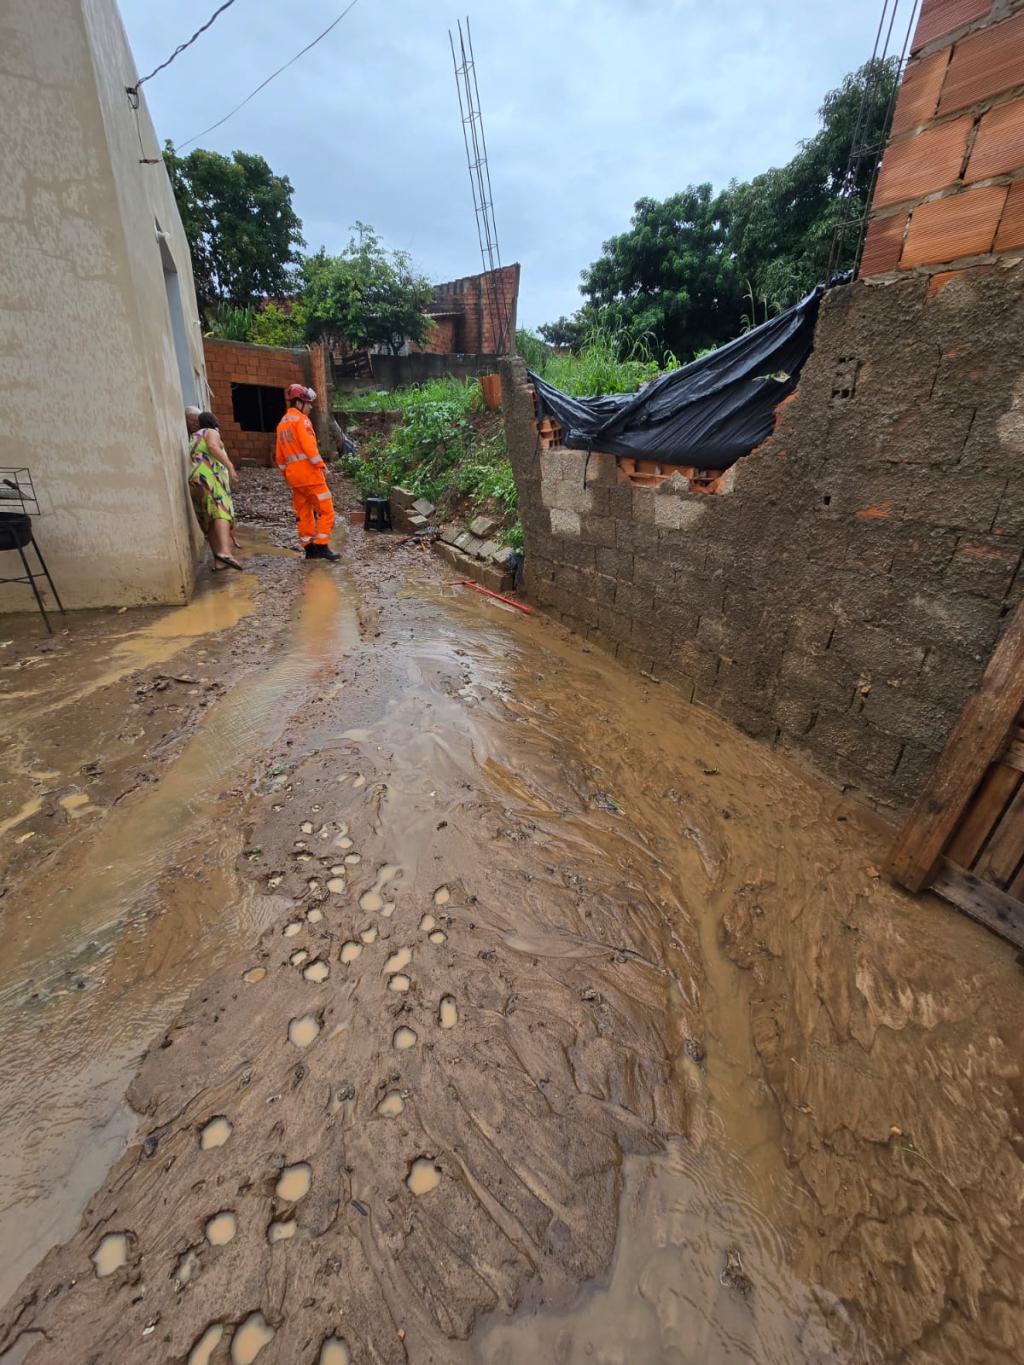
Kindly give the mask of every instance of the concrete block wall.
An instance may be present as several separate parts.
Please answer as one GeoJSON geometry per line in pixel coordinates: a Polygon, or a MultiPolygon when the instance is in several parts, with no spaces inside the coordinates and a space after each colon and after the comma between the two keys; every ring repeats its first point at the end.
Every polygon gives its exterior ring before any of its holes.
{"type": "Polygon", "coordinates": [[[304,348],[277,348],[206,338],[204,344],[208,380],[212,393],[212,409],[219,421],[221,433],[229,454],[233,460],[249,459],[263,465],[272,465],[275,442],[275,432],[243,431],[234,420],[232,401],[232,383],[266,385],[283,389],[293,383],[301,383],[315,388],[326,397],[326,379],[321,387],[314,383],[310,352],[304,348]]]}
{"type": "Polygon", "coordinates": [[[1007,253],[1024,252],[1024,0],[924,0],[875,192],[860,273],[864,277],[909,270],[943,271],[992,264],[1007,253]]]}
{"type": "Polygon", "coordinates": [[[781,408],[774,435],[736,465],[733,479],[715,497],[696,491],[679,475],[651,488],[623,482],[614,456],[584,454],[560,448],[541,449],[522,360],[501,363],[508,446],[518,485],[526,549],[525,588],[536,604],[630,664],[679,686],[684,696],[713,708],[755,736],[803,755],[835,783],[887,808],[905,808],[914,800],[1021,593],[1024,538],[1024,264],[1009,263],[999,271],[961,275],[937,293],[928,279],[911,274],[884,286],[859,283],[831,291],[823,302],[814,348],[794,399],[781,408]]]}

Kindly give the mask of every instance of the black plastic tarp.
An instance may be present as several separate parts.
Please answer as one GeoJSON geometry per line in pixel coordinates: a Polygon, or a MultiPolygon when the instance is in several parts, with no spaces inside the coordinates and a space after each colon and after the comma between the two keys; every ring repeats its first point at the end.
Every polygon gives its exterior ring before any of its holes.
{"type": "Polygon", "coordinates": [[[772,432],[776,406],[796,388],[800,370],[812,350],[815,325],[823,286],[819,286],[795,306],[711,353],[653,381],[639,393],[577,398],[567,396],[531,373],[541,408],[564,428],[567,447],[705,469],[725,469],[754,448],[772,432]]]}

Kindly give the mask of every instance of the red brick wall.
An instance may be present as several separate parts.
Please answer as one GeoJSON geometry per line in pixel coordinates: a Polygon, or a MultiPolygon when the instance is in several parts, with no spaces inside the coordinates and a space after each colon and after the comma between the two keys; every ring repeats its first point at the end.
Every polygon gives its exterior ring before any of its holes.
{"type": "Polygon", "coordinates": [[[463,278],[436,286],[432,306],[443,314],[428,341],[421,347],[410,349],[443,354],[496,354],[511,353],[516,324],[520,266],[514,264],[494,271],[463,278]]]}
{"type": "Polygon", "coordinates": [[[942,272],[991,263],[999,254],[1024,248],[1024,0],[924,0],[876,189],[860,273],[862,277],[916,268],[942,272]]]}
{"type": "Polygon", "coordinates": [[[275,433],[243,432],[233,419],[231,383],[262,385],[284,388],[293,383],[311,384],[326,401],[327,395],[326,377],[321,385],[313,380],[310,352],[304,349],[266,347],[206,338],[204,346],[208,381],[212,391],[212,409],[217,417],[224,442],[233,460],[251,459],[265,465],[273,464],[275,433]]]}

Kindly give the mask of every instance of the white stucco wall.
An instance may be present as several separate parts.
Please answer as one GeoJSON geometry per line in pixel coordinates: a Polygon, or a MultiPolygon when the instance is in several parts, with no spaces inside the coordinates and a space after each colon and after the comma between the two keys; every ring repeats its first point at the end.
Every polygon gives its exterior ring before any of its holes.
{"type": "MultiPolygon", "coordinates": [[[[138,78],[114,0],[0,0],[0,466],[29,465],[43,502],[35,533],[68,607],[185,601],[191,589],[198,535],[187,496],[185,432],[181,368],[195,376],[198,403],[206,401],[205,369],[188,249],[164,166],[139,164],[160,152],[144,103],[135,116],[124,90],[138,78]],[[178,366],[162,260],[174,259],[182,303],[180,325],[188,357],[178,366]],[[163,256],[156,223],[166,233],[163,256]]],[[[0,586],[0,611],[31,606],[28,587],[0,586]]],[[[16,571],[16,555],[0,554],[0,577],[16,571]]]]}

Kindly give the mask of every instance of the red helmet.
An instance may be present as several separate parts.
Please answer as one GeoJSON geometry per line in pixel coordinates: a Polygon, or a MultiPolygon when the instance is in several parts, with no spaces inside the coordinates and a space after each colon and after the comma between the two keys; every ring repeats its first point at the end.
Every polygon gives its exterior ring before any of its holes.
{"type": "Polygon", "coordinates": [[[286,391],[286,399],[290,402],[295,401],[314,402],[316,399],[316,394],[314,390],[298,383],[289,386],[286,391]]]}

